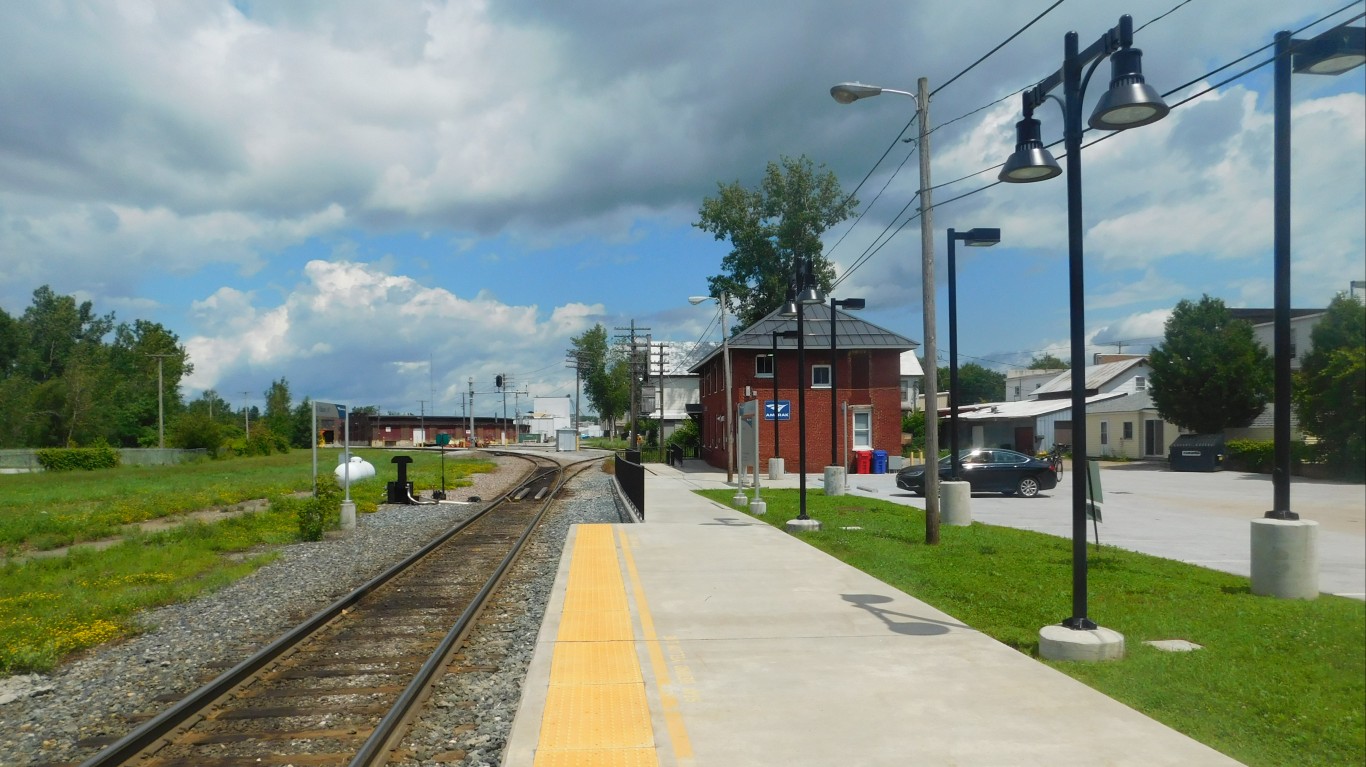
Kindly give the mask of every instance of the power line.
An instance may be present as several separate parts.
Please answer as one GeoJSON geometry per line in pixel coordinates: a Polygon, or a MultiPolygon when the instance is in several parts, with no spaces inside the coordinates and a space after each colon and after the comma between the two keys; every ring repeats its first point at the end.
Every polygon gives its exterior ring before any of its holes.
{"type": "Polygon", "coordinates": [[[1065,0],[1057,0],[1032,20],[984,55],[934,90],[930,92],[929,97],[932,98],[939,92],[997,52],[1002,48],[1028,29],[1061,4],[1065,0]]]}
{"type": "MultiPolygon", "coordinates": [[[[883,241],[874,240],[876,247],[871,245],[856,259],[854,264],[841,275],[834,285],[841,283],[867,262],[904,228],[920,216],[918,211],[905,220],[883,241]]],[[[1173,110],[1199,97],[1241,78],[1274,61],[1273,57],[1217,83],[1170,106],[1173,110]]],[[[1161,94],[1165,98],[1251,57],[1271,46],[1268,44],[1184,84],[1161,94]]],[[[987,190],[1002,183],[999,179],[990,183],[956,196],[936,202],[929,207],[932,210],[987,190]]],[[[930,190],[936,190],[1000,168],[1005,164],[1000,163],[948,182],[932,186],[930,190]]],[[[1295,35],[1349,9],[1358,4],[1360,0],[1355,1],[1295,30],[1295,35]]],[[[1101,136],[1082,146],[1086,148],[1118,135],[1121,131],[1115,131],[1101,136]]],[[[1143,25],[1146,26],[1169,15],[1191,0],[1184,0],[1169,11],[1143,25]]],[[[1334,26],[1344,26],[1366,15],[1359,14],[1334,26]]],[[[1059,138],[1045,147],[1050,148],[1062,143],[1063,139],[1059,138]]],[[[895,216],[890,224],[883,231],[883,235],[897,222],[895,216]]],[[[1083,135],[1097,129],[1088,128],[1083,131],[1083,135]]],[[[967,114],[975,113],[987,107],[982,107],[967,114]]],[[[1056,159],[1064,159],[1066,154],[1058,155],[1056,159]]],[[[911,205],[909,201],[902,213],[911,205]]],[[[988,106],[997,103],[1004,99],[999,99],[988,106]]],[[[916,198],[917,194],[911,198],[912,203],[916,198]]],[[[967,115],[954,119],[960,120],[967,115]]]]}

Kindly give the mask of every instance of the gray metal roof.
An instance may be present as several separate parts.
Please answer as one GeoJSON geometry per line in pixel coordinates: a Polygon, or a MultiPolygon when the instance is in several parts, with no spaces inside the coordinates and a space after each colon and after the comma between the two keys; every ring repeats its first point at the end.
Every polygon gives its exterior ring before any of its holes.
{"type": "Polygon", "coordinates": [[[1155,410],[1149,391],[1129,393],[1125,396],[1093,406],[1088,405],[1087,413],[1136,412],[1142,410],[1155,410]]]}
{"type": "MultiPolygon", "coordinates": [[[[1106,383],[1117,377],[1129,369],[1137,365],[1146,363],[1146,358],[1140,357],[1132,359],[1098,365],[1087,366],[1085,370],[1085,389],[1089,391],[1098,389],[1106,383]]],[[[1049,393],[1071,392],[1071,370],[1060,374],[1037,389],[1032,394],[1037,398],[1042,398],[1049,393]]]]}
{"type": "MultiPolygon", "coordinates": [[[[884,328],[837,310],[836,315],[837,347],[842,350],[887,349],[897,351],[913,350],[919,347],[918,343],[884,328]]],[[[733,336],[728,340],[731,348],[768,350],[773,348],[772,331],[796,330],[797,319],[780,316],[781,307],[733,336]]],[[[828,305],[808,306],[803,320],[806,349],[830,348],[830,311],[828,305]]],[[[693,364],[690,370],[695,372],[721,350],[719,346],[693,364]]],[[[780,339],[776,342],[779,349],[796,349],[796,339],[780,339]]]]}

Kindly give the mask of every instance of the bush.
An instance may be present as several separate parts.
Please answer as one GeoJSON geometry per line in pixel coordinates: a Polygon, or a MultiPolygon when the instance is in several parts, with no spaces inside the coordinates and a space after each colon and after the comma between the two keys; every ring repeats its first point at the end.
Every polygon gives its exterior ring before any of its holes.
{"type": "MultiPolygon", "coordinates": [[[[1239,439],[1227,441],[1226,446],[1230,458],[1235,467],[1248,471],[1260,473],[1268,473],[1272,471],[1275,457],[1274,441],[1268,440],[1239,439]]],[[[1293,463],[1303,463],[1312,461],[1314,457],[1314,450],[1301,441],[1291,441],[1291,459],[1293,463]]]]}
{"type": "Polygon", "coordinates": [[[120,460],[120,456],[117,450],[106,445],[86,448],[50,448],[36,450],[36,457],[40,466],[47,471],[93,470],[118,467],[120,460]]]}

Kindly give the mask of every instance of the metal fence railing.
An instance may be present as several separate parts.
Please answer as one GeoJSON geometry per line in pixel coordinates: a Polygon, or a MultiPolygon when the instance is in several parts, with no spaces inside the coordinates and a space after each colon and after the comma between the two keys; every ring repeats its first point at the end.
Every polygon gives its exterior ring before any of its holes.
{"type": "Polygon", "coordinates": [[[645,516],[644,477],[644,470],[638,450],[627,450],[614,454],[614,475],[624,494],[633,507],[638,518],[643,521],[645,516]]]}

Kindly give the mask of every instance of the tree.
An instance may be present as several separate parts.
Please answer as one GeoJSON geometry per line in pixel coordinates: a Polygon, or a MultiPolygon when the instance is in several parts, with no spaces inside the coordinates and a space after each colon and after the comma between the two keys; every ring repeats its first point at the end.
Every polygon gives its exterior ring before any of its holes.
{"type": "Polygon", "coordinates": [[[1271,399],[1273,388],[1273,366],[1268,352],[1254,337],[1251,325],[1245,321],[1233,319],[1222,300],[1205,295],[1198,303],[1182,299],[1164,325],[1164,341],[1149,353],[1151,395],[1160,415],[1176,425],[1200,433],[1219,433],[1225,429],[1248,426],[1271,399]]]}
{"type": "Polygon", "coordinates": [[[291,395],[287,379],[283,378],[272,382],[265,394],[266,407],[263,419],[265,427],[276,436],[288,444],[294,431],[294,420],[291,408],[291,395]]]}
{"type": "Polygon", "coordinates": [[[1062,360],[1050,353],[1045,352],[1041,355],[1037,355],[1033,357],[1027,367],[1027,369],[1034,370],[1057,370],[1070,369],[1070,364],[1062,360]]]}
{"type": "Polygon", "coordinates": [[[1358,478],[1366,465],[1366,306],[1353,296],[1339,294],[1330,303],[1324,316],[1311,332],[1311,350],[1302,358],[1294,393],[1294,401],[1302,429],[1322,440],[1320,446],[1329,465],[1358,478]]]}
{"type": "MultiPolygon", "coordinates": [[[[993,371],[977,363],[968,363],[959,367],[959,383],[960,393],[957,401],[960,406],[991,402],[998,402],[1005,398],[1005,374],[993,371]]],[[[941,366],[938,370],[938,380],[944,383],[946,392],[950,376],[950,368],[941,366]]]]}
{"type": "Polygon", "coordinates": [[[812,279],[821,290],[830,291],[834,276],[833,264],[822,255],[821,235],[830,227],[850,217],[859,202],[844,193],[833,171],[822,172],[824,165],[817,167],[805,156],[795,159],[783,156],[778,163],[770,162],[758,189],[746,189],[737,181],[718,185],[717,196],[705,198],[694,226],[712,233],[717,240],[729,240],[733,250],[722,260],[722,273],[708,278],[711,296],[728,295],[738,320],[737,327],[747,327],[779,307],[784,301],[799,259],[808,258],[812,279]]]}
{"type": "Polygon", "coordinates": [[[571,356],[576,360],[589,404],[598,414],[601,420],[614,430],[615,420],[629,408],[629,365],[608,346],[606,330],[600,323],[571,340],[571,356]]]}

